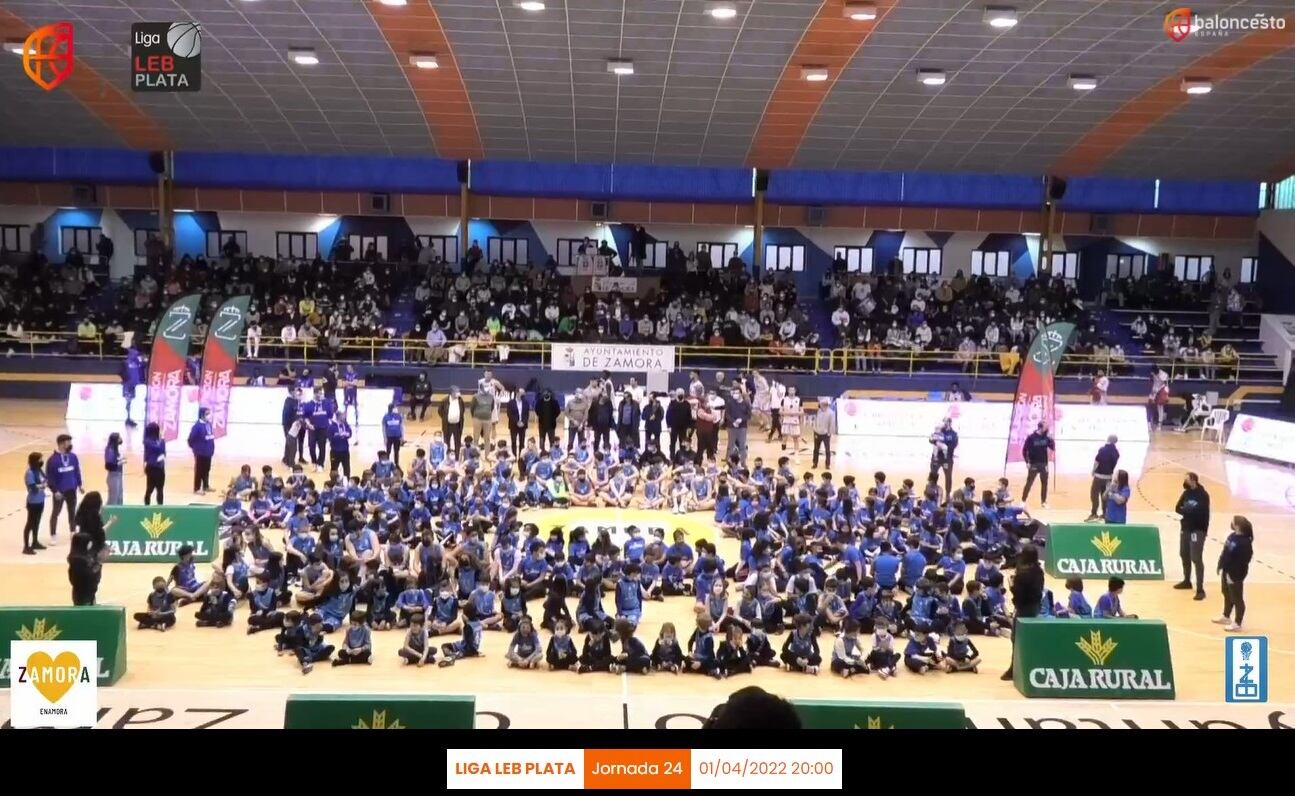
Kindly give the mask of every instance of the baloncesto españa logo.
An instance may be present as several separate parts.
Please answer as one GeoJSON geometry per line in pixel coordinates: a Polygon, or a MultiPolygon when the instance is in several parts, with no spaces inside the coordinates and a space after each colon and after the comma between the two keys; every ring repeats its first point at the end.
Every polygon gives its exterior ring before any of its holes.
{"type": "Polygon", "coordinates": [[[24,41],[22,55],[23,69],[31,80],[47,91],[54,89],[70,77],[73,69],[75,53],[74,32],[72,23],[64,21],[43,26],[33,31],[24,41]]]}
{"type": "Polygon", "coordinates": [[[1247,33],[1266,30],[1285,30],[1287,21],[1284,17],[1268,14],[1258,13],[1247,16],[1226,16],[1218,14],[1205,15],[1194,13],[1190,7],[1178,7],[1164,16],[1163,28],[1167,36],[1175,42],[1181,42],[1191,37],[1227,37],[1233,32],[1242,32],[1247,33]]]}

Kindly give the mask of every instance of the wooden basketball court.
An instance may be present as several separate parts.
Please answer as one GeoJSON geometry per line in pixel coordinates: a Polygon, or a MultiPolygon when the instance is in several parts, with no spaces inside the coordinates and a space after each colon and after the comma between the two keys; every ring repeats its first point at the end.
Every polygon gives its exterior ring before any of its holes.
{"type": "MultiPolygon", "coordinates": [[[[951,699],[964,703],[976,727],[1138,726],[1148,728],[1224,725],[1283,727],[1295,725],[1295,524],[1295,472],[1228,454],[1193,434],[1156,433],[1149,447],[1128,446],[1127,462],[1136,484],[1129,519],[1161,526],[1167,581],[1129,581],[1123,600],[1127,611],[1168,624],[1175,669],[1178,701],[1117,703],[1026,700],[998,675],[1007,665],[1011,645],[1004,639],[978,638],[985,661],[979,674],[840,678],[826,673],[813,677],[760,668],[750,676],[721,682],[697,676],[619,676],[511,671],[503,665],[508,634],[487,632],[483,656],[446,669],[405,667],[395,656],[404,632],[374,632],[375,664],[365,667],[320,667],[304,678],[290,657],[276,657],[269,632],[249,637],[241,625],[219,630],[194,628],[192,606],[180,610],[180,624],[166,633],[128,629],[129,672],[115,687],[101,689],[102,726],[280,726],[287,692],[305,691],[474,693],[478,696],[478,727],[695,727],[723,697],[744,684],[754,683],[791,698],[951,699]],[[1233,514],[1244,514],[1254,522],[1256,555],[1246,586],[1248,609],[1244,633],[1269,637],[1269,704],[1224,705],[1224,631],[1210,620],[1220,615],[1221,601],[1213,568],[1233,514]],[[1208,599],[1202,602],[1170,587],[1179,577],[1177,523],[1171,512],[1186,471],[1197,471],[1212,499],[1212,526],[1206,553],[1208,599]]],[[[62,402],[2,401],[0,410],[0,605],[63,605],[71,602],[66,575],[66,519],[60,523],[60,546],[30,557],[21,554],[26,455],[33,450],[49,455],[57,434],[73,434],[88,489],[103,489],[102,449],[108,433],[118,429],[127,437],[126,501],[138,504],[143,490],[140,430],[65,424],[62,402]]],[[[875,470],[885,470],[892,482],[925,476],[928,451],[923,442],[894,443],[882,437],[837,441],[833,475],[855,474],[863,485],[875,470]]],[[[588,509],[523,513],[541,526],[628,524],[687,529],[692,538],[719,539],[707,515],[588,509]]],[[[237,431],[218,443],[212,484],[221,488],[242,464],[278,464],[282,433],[272,425],[237,431]]],[[[105,567],[98,602],[140,610],[152,576],[166,574],[166,565],[108,563],[105,567]]],[[[1087,460],[1076,458],[1081,468],[1060,475],[1047,511],[1030,504],[1037,517],[1050,522],[1080,522],[1088,512],[1087,460]]],[[[987,445],[964,441],[955,478],[972,475],[980,488],[992,487],[1001,472],[1002,444],[987,445]]],[[[691,600],[648,602],[639,635],[650,645],[663,621],[672,621],[684,637],[693,629],[691,600]]],[[[182,441],[172,443],[167,486],[168,503],[218,502],[218,494],[200,499],[190,493],[191,459],[182,441]]],[[[364,430],[353,452],[355,464],[367,464],[380,445],[376,431],[364,430]]],[[[407,424],[411,445],[427,442],[434,427],[431,422],[407,424]]],[[[783,452],[753,435],[753,453],[771,461],[783,452]]],[[[721,553],[731,562],[738,550],[735,540],[720,540],[721,553]]],[[[795,458],[797,473],[810,467],[808,452],[795,458]]],[[[1088,583],[1090,602],[1105,589],[1088,583]]],[[[1048,587],[1063,596],[1060,580],[1049,579],[1048,587]]],[[[1023,476],[1009,472],[1018,496],[1023,476]]]]}

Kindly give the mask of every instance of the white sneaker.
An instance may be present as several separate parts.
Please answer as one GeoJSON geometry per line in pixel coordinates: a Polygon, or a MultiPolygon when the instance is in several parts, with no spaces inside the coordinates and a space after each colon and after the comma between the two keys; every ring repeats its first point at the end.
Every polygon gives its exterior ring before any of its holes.
{"type": "Polygon", "coordinates": [[[1224,630],[1230,632],[1242,631],[1242,625],[1235,623],[1229,623],[1228,625],[1224,626],[1224,630]]]}
{"type": "Polygon", "coordinates": [[[1210,621],[1215,624],[1225,625],[1231,623],[1231,619],[1227,617],[1220,617],[1210,621]]]}
{"type": "Polygon", "coordinates": [[[1044,509],[1048,509],[1049,505],[1045,502],[1044,502],[1042,503],[1041,504],[1041,508],[1044,509]]]}

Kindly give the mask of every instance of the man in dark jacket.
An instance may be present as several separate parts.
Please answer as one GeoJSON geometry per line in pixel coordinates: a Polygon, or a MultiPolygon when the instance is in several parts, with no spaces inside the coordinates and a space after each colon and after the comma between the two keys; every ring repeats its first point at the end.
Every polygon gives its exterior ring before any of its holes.
{"type": "Polygon", "coordinates": [[[677,389],[674,398],[670,401],[665,413],[665,422],[670,434],[669,444],[671,461],[673,460],[681,444],[687,444],[690,439],[686,433],[693,423],[691,404],[685,398],[684,389],[677,389]]]}
{"type": "Polygon", "coordinates": [[[535,405],[534,409],[539,431],[539,447],[546,449],[557,445],[559,441],[556,432],[559,417],[561,413],[561,407],[556,395],[550,388],[544,388],[540,393],[535,405]]]}
{"type": "Polygon", "coordinates": [[[1025,439],[1022,450],[1023,459],[1027,465],[1027,476],[1022,493],[1021,502],[1025,503],[1036,477],[1041,478],[1041,499],[1043,508],[1047,509],[1050,454],[1055,452],[1055,442],[1049,434],[1045,423],[1040,421],[1036,430],[1025,439]]]}
{"type": "Polygon", "coordinates": [[[304,433],[305,428],[301,398],[301,388],[293,387],[284,401],[281,417],[281,421],[285,439],[282,463],[290,468],[295,466],[299,443],[299,435],[304,433]]]}
{"type": "Polygon", "coordinates": [[[523,392],[517,391],[507,405],[506,410],[510,439],[510,449],[514,455],[520,455],[525,447],[526,433],[529,425],[531,406],[523,392]]]}
{"type": "Polygon", "coordinates": [[[730,458],[736,457],[740,464],[746,464],[748,455],[747,432],[751,408],[750,403],[744,390],[738,387],[728,396],[725,409],[727,420],[728,435],[727,454],[730,458]]]}
{"type": "Polygon", "coordinates": [[[642,411],[646,444],[654,444],[659,452],[660,446],[660,438],[665,411],[661,405],[658,397],[655,393],[650,396],[648,403],[642,411]]]}
{"type": "Polygon", "coordinates": [[[1203,600],[1206,596],[1203,586],[1204,569],[1203,560],[1203,549],[1208,532],[1210,513],[1210,498],[1208,493],[1200,484],[1198,474],[1189,471],[1183,483],[1183,491],[1174,509],[1181,516],[1180,539],[1180,554],[1184,575],[1184,580],[1174,585],[1174,589],[1192,589],[1191,570],[1195,568],[1195,600],[1203,600]]]}
{"type": "Polygon", "coordinates": [[[611,446],[610,432],[614,422],[615,412],[609,397],[604,390],[592,404],[589,414],[589,424],[594,433],[593,446],[595,450],[602,449],[609,450],[611,446]]]}
{"type": "Polygon", "coordinates": [[[636,451],[640,449],[639,431],[641,415],[640,407],[629,391],[625,391],[617,408],[615,422],[618,440],[622,448],[627,444],[633,444],[636,451]]]}
{"type": "Polygon", "coordinates": [[[468,406],[461,394],[458,386],[451,386],[449,394],[441,401],[438,411],[447,448],[451,449],[457,459],[461,451],[463,426],[468,413],[468,406]]]}

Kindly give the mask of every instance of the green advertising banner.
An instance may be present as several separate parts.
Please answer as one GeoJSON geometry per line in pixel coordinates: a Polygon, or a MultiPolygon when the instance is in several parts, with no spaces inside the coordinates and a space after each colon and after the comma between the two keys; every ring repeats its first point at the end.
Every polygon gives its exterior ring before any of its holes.
{"type": "Polygon", "coordinates": [[[1054,524],[1050,526],[1048,544],[1046,550],[1046,568],[1049,575],[1059,578],[1096,578],[1105,579],[1116,576],[1129,580],[1160,580],[1164,578],[1164,567],[1159,529],[1153,525],[1110,525],[1102,523],[1085,524],[1054,524]]]}
{"type": "Polygon", "coordinates": [[[98,671],[98,684],[103,686],[114,684],[124,675],[127,666],[125,616],[125,608],[110,606],[76,607],[0,607],[0,687],[10,687],[11,641],[93,640],[97,643],[98,671]]]}
{"type": "Polygon", "coordinates": [[[811,700],[793,700],[805,729],[850,729],[873,730],[898,729],[966,729],[966,716],[964,706],[956,703],[857,700],[811,700]]]}
{"type": "Polygon", "coordinates": [[[111,550],[111,560],[120,562],[167,563],[176,561],[179,549],[186,544],[194,547],[195,562],[204,563],[215,561],[218,555],[218,507],[211,506],[110,506],[105,509],[105,519],[117,518],[107,533],[107,542],[111,550]]]}
{"type": "Polygon", "coordinates": [[[1162,621],[1116,619],[1110,620],[1032,618],[1017,620],[1013,669],[1016,688],[1026,697],[1123,699],[1175,699],[1174,677],[1166,625],[1162,621]]]}
{"type": "Polygon", "coordinates": [[[475,721],[475,697],[466,695],[435,695],[413,694],[405,695],[322,694],[318,695],[290,695],[286,703],[284,729],[472,729],[475,721]]]}

